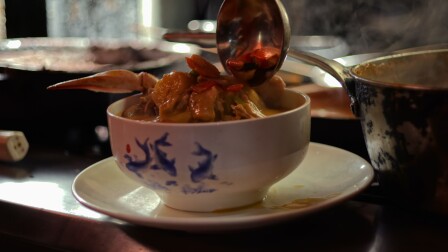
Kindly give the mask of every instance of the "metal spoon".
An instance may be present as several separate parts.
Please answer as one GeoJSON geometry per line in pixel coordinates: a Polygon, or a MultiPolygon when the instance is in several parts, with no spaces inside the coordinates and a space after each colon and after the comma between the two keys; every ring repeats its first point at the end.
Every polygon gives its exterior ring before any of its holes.
{"type": "Polygon", "coordinates": [[[287,14],[280,0],[225,0],[220,8],[217,19],[217,29],[216,38],[218,54],[221,62],[223,66],[228,73],[233,75],[238,79],[246,82],[251,85],[255,86],[260,84],[274,75],[280,68],[284,61],[288,51],[290,38],[290,26],[287,14]]]}

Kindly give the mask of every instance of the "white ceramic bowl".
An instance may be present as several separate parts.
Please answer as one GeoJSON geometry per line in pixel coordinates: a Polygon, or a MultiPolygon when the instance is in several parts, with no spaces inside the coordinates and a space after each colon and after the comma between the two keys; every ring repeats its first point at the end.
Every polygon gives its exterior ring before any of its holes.
{"type": "Polygon", "coordinates": [[[255,203],[263,199],[271,185],[285,177],[299,166],[307,151],[310,139],[310,100],[308,96],[288,89],[282,99],[283,105],[288,111],[261,119],[252,119],[223,122],[201,123],[169,123],[147,122],[127,119],[119,116],[123,109],[137,100],[138,95],[122,99],[110,105],[107,110],[111,146],[112,152],[120,169],[128,176],[155,191],[165,205],[181,210],[206,212],[239,207],[255,203]]]}

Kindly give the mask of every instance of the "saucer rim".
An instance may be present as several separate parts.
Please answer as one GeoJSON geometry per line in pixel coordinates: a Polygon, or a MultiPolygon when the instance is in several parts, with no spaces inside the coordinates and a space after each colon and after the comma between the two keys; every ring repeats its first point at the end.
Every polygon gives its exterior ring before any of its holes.
{"type": "MultiPolygon", "coordinates": [[[[99,161],[89,166],[80,172],[75,178],[72,184],[72,193],[76,200],[84,206],[92,210],[123,221],[139,225],[164,229],[190,231],[194,232],[201,231],[218,231],[253,228],[274,223],[279,223],[288,219],[297,218],[305,216],[329,208],[346,201],[358,194],[370,185],[374,177],[374,170],[370,163],[358,155],[343,149],[329,145],[314,142],[310,142],[308,153],[306,154],[305,158],[309,158],[311,148],[317,148],[323,151],[327,151],[331,150],[343,153],[359,160],[364,166],[364,178],[349,185],[340,194],[303,208],[278,210],[249,216],[245,215],[238,216],[215,213],[218,216],[206,217],[200,215],[210,214],[208,213],[187,212],[194,216],[185,217],[161,216],[156,217],[149,215],[145,215],[138,213],[132,214],[128,214],[113,207],[104,208],[82,197],[78,192],[77,185],[86,175],[90,171],[108,163],[114,163],[114,157],[112,156],[99,161]]],[[[122,174],[123,178],[135,184],[136,188],[143,188],[144,190],[153,191],[141,185],[124,174],[122,174]]],[[[230,210],[226,213],[235,213],[239,210],[234,211],[230,210]]],[[[170,209],[173,211],[185,212],[180,210],[170,209]]],[[[246,209],[250,209],[254,206],[247,206],[246,209]]],[[[119,167],[115,164],[117,171],[119,167]]],[[[279,183],[284,180],[280,180],[279,183]]]]}

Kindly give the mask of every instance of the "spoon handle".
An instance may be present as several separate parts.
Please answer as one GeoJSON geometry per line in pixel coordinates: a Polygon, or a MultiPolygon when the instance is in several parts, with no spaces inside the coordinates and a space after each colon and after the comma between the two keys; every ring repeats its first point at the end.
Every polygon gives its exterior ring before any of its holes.
{"type": "Polygon", "coordinates": [[[331,75],[339,81],[344,87],[345,81],[349,76],[346,70],[345,66],[336,61],[328,59],[319,55],[312,53],[303,51],[299,51],[290,49],[287,55],[292,58],[318,67],[331,75]]]}

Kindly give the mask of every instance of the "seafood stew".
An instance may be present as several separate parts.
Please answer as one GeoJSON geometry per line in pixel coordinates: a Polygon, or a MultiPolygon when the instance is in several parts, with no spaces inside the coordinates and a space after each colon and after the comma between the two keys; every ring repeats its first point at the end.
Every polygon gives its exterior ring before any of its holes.
{"type": "Polygon", "coordinates": [[[175,71],[165,74],[160,80],[145,71],[138,74],[125,70],[113,70],[82,78],[59,83],[48,87],[49,90],[64,89],[86,89],[103,92],[123,92],[140,91],[142,95],[137,103],[130,106],[123,111],[122,116],[130,119],[147,121],[180,123],[203,122],[225,121],[256,118],[261,118],[288,110],[280,105],[280,100],[285,90],[285,83],[279,76],[275,76],[258,86],[252,87],[234,76],[222,75],[216,67],[201,56],[194,54],[186,59],[186,63],[191,68],[190,72],[175,71]]]}

